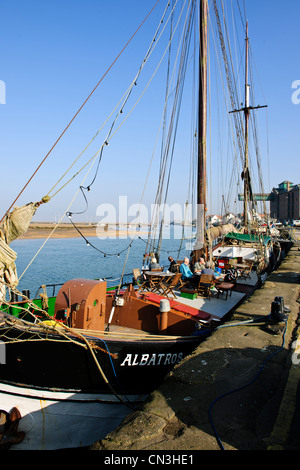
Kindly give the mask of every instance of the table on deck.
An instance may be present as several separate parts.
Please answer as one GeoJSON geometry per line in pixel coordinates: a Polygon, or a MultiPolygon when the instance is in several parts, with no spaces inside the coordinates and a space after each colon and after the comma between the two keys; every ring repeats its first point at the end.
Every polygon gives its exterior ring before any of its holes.
{"type": "Polygon", "coordinates": [[[240,275],[237,277],[250,277],[249,272],[249,270],[251,270],[252,265],[246,264],[237,263],[232,266],[236,269],[241,271],[240,275]]]}
{"type": "Polygon", "coordinates": [[[154,271],[144,271],[143,273],[149,281],[150,285],[150,290],[153,292],[159,290],[159,287],[162,280],[166,280],[174,276],[175,274],[170,272],[154,271]]]}

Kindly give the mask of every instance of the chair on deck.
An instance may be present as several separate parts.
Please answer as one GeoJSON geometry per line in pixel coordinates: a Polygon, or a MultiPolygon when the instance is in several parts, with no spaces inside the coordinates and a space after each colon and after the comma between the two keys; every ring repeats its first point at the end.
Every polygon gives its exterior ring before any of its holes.
{"type": "Polygon", "coordinates": [[[163,279],[159,275],[158,273],[161,272],[160,270],[153,270],[145,272],[145,275],[147,279],[148,285],[145,287],[151,292],[156,292],[159,290],[161,281],[163,279]],[[156,275],[155,272],[157,272],[157,273],[156,275]]]}
{"type": "MultiPolygon", "coordinates": [[[[188,280],[183,280],[181,276],[178,279],[178,287],[177,285],[178,290],[180,290],[184,287],[190,283],[190,281],[188,280]]],[[[179,273],[180,275],[182,274],[180,273],[179,273]]]]}
{"type": "Polygon", "coordinates": [[[176,263],[177,272],[179,272],[179,271],[181,264],[185,261],[181,260],[178,260],[177,258],[176,263]]]}
{"type": "Polygon", "coordinates": [[[174,291],[180,280],[182,275],[181,273],[176,274],[165,281],[162,280],[159,284],[159,290],[162,291],[161,294],[166,296],[170,295],[174,298],[176,298],[174,291]]]}
{"type": "Polygon", "coordinates": [[[247,278],[251,278],[251,276],[250,275],[252,270],[253,264],[252,262],[244,260],[244,262],[247,266],[244,268],[243,269],[239,277],[246,279],[247,278]]]}
{"type": "Polygon", "coordinates": [[[178,263],[174,263],[176,264],[173,264],[171,269],[169,270],[174,273],[178,273],[179,271],[180,264],[178,263]]]}
{"type": "Polygon", "coordinates": [[[177,260],[175,264],[172,265],[172,269],[170,269],[171,272],[177,274],[175,273],[179,273],[179,271],[180,265],[184,262],[180,260],[177,260]]]}
{"type": "Polygon", "coordinates": [[[147,290],[149,289],[149,281],[146,279],[144,277],[141,273],[139,268],[135,268],[134,270],[133,268],[133,274],[135,281],[138,286],[138,291],[147,290]]]}
{"type": "Polygon", "coordinates": [[[198,286],[197,291],[197,295],[207,297],[208,297],[210,301],[211,292],[211,288],[214,283],[214,275],[201,274],[200,277],[198,286]]]}

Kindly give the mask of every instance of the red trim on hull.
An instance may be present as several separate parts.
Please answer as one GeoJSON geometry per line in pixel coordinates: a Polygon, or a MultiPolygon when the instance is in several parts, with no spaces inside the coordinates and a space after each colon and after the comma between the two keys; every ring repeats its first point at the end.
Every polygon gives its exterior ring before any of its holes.
{"type": "MultiPolygon", "coordinates": [[[[199,318],[197,319],[207,320],[213,317],[208,313],[203,311],[189,306],[178,302],[174,300],[170,299],[168,299],[170,303],[170,307],[175,310],[179,311],[183,313],[189,314],[194,317],[199,318]]],[[[164,297],[150,292],[148,293],[143,293],[142,296],[143,298],[155,303],[160,303],[161,300],[166,298],[164,297]]]]}

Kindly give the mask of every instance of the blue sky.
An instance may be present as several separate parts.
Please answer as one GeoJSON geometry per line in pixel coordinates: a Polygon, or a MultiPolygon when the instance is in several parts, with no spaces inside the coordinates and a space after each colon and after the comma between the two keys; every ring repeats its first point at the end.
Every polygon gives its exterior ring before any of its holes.
{"type": "MultiPolygon", "coordinates": [[[[2,186],[0,204],[2,217],[71,119],[128,40],[157,1],[119,0],[105,2],[101,0],[44,0],[1,0],[0,7],[2,22],[0,32],[1,81],[5,84],[6,100],[0,107],[0,152],[2,171],[2,186]]],[[[292,103],[292,83],[300,78],[298,45],[300,5],[299,0],[287,0],[284,4],[279,0],[245,0],[251,48],[257,73],[256,86],[258,105],[268,104],[267,110],[260,110],[259,120],[261,135],[264,186],[266,193],[285,179],[300,184],[298,132],[300,120],[300,105],[292,103]]],[[[16,203],[18,205],[37,200],[46,194],[94,135],[127,88],[138,69],[166,5],[166,0],[161,0],[150,17],[87,104],[16,203]]],[[[97,180],[88,194],[89,202],[88,210],[76,218],[85,221],[95,220],[98,206],[107,203],[117,204],[119,194],[128,196],[128,204],[139,203],[156,136],[160,115],[154,116],[154,109],[165,88],[160,75],[150,92],[137,106],[137,119],[125,124],[106,150],[97,180]]],[[[83,174],[48,203],[40,208],[34,220],[57,220],[61,218],[82,181],[83,174]]],[[[188,165],[184,159],[188,153],[187,147],[179,145],[178,152],[181,160],[174,168],[174,182],[172,186],[172,202],[185,201],[186,185],[182,180],[188,165]]],[[[225,183],[225,169],[220,170],[220,164],[211,162],[213,184],[209,212],[220,213],[223,187],[225,183]]],[[[150,178],[150,187],[144,201],[150,204],[158,173],[153,168],[150,178]]],[[[79,193],[71,209],[74,213],[85,209],[85,202],[79,193]]],[[[89,156],[103,143],[100,137],[89,156]]],[[[213,138],[218,124],[213,121],[213,138]]],[[[227,8],[231,5],[231,0],[223,0],[227,8]]],[[[92,179],[92,172],[85,182],[92,179]]]]}

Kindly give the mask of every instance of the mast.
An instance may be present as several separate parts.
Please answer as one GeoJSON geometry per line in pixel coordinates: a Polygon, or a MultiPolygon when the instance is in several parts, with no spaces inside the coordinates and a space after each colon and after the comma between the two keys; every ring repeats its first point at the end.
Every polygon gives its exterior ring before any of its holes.
{"type": "Polygon", "coordinates": [[[207,30],[208,4],[207,0],[200,0],[200,26],[199,36],[200,40],[199,53],[199,91],[198,114],[198,162],[197,185],[197,239],[195,249],[198,250],[205,247],[206,212],[207,211],[206,202],[206,146],[207,124],[207,30]]]}
{"type": "Polygon", "coordinates": [[[242,175],[244,182],[244,229],[247,230],[248,220],[248,216],[247,211],[250,198],[250,192],[251,186],[250,182],[249,161],[249,123],[250,111],[253,110],[262,108],[267,107],[266,105],[260,106],[250,106],[249,94],[250,88],[248,81],[249,57],[249,47],[248,26],[248,22],[246,22],[246,36],[245,40],[246,44],[245,59],[245,98],[244,107],[240,109],[231,111],[228,113],[234,113],[243,111],[245,118],[245,135],[244,158],[244,165],[242,175]]]}

